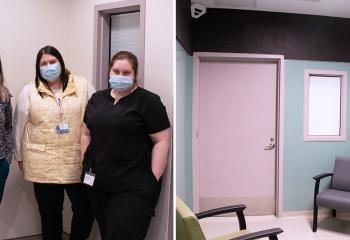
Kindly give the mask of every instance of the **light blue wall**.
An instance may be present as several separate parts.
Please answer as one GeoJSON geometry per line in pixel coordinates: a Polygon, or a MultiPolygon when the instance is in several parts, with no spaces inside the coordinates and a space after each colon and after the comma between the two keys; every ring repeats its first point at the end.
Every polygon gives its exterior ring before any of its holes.
{"type": "MultiPolygon", "coordinates": [[[[298,211],[312,209],[314,185],[314,181],[312,177],[320,173],[332,171],[335,157],[341,155],[350,155],[350,141],[342,142],[303,142],[304,81],[304,69],[311,69],[337,70],[350,72],[350,63],[323,62],[313,61],[291,60],[285,60],[285,127],[284,150],[283,210],[286,211],[298,211]]],[[[182,198],[191,207],[193,203],[192,194],[193,194],[192,181],[192,137],[191,133],[192,125],[192,58],[184,49],[179,42],[177,42],[176,81],[176,144],[177,148],[176,167],[176,194],[182,198]]],[[[347,135],[349,140],[350,134],[350,110],[348,110],[348,126],[347,135]]],[[[321,187],[325,187],[330,181],[326,181],[321,187]]],[[[347,100],[350,101],[350,95],[347,100]]],[[[348,85],[350,88],[350,81],[348,85]]]]}
{"type": "Polygon", "coordinates": [[[192,197],[193,193],[192,180],[192,84],[193,73],[192,58],[184,49],[181,44],[177,41],[176,50],[176,126],[176,194],[180,197],[191,207],[193,202],[192,197]]]}
{"type": "MultiPolygon", "coordinates": [[[[347,117],[348,121],[347,126],[347,142],[303,142],[303,135],[304,85],[304,69],[338,70],[350,72],[350,63],[321,62],[315,61],[287,60],[285,62],[285,114],[284,163],[284,190],[283,197],[284,201],[283,206],[283,211],[294,211],[312,209],[313,200],[314,182],[312,177],[318,174],[326,172],[332,172],[335,157],[341,155],[350,155],[350,143],[349,139],[350,135],[350,111],[348,110],[347,117]]],[[[329,183],[323,184],[323,187],[329,183]]],[[[350,97],[348,95],[348,102],[350,97]]]]}

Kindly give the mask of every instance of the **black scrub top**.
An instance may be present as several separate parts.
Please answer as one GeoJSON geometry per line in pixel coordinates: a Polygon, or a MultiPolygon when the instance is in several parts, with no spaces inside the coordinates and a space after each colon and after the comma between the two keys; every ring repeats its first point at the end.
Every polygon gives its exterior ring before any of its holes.
{"type": "Polygon", "coordinates": [[[170,127],[170,123],[166,111],[165,107],[162,103],[159,96],[142,88],[139,87],[126,96],[122,98],[114,106],[114,98],[110,95],[111,89],[99,91],[93,94],[87,105],[84,117],[84,122],[90,131],[91,140],[84,156],[83,166],[85,171],[92,168],[92,172],[96,175],[93,188],[97,190],[108,192],[133,191],[142,197],[146,202],[146,208],[153,214],[153,210],[158,200],[160,189],[160,181],[158,182],[151,170],[151,157],[153,145],[149,134],[157,133],[170,127]]]}

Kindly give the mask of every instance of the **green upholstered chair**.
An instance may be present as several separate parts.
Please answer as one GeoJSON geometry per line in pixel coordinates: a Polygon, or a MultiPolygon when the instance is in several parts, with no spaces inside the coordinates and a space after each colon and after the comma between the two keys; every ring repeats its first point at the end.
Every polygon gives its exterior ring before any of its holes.
{"type": "Polygon", "coordinates": [[[177,196],[176,205],[176,240],[207,240],[204,235],[199,223],[199,219],[232,212],[236,212],[239,222],[240,230],[217,237],[210,239],[211,240],[249,240],[258,239],[262,238],[267,237],[271,240],[278,240],[277,235],[283,232],[283,229],[277,228],[251,233],[246,229],[246,224],[244,215],[243,210],[247,207],[244,205],[236,205],[219,208],[195,214],[191,211],[183,201],[177,196]]]}

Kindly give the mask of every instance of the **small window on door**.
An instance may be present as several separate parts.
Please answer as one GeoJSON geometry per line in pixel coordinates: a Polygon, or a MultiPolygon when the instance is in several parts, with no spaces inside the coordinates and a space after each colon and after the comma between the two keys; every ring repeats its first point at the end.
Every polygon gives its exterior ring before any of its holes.
{"type": "Polygon", "coordinates": [[[111,15],[111,19],[110,24],[111,22],[110,47],[110,60],[114,54],[120,51],[124,50],[129,51],[136,55],[139,60],[140,58],[139,54],[140,50],[140,12],[133,12],[129,13],[123,13],[119,14],[111,15]]]}
{"type": "Polygon", "coordinates": [[[346,141],[346,110],[347,88],[347,73],[338,71],[310,70],[305,70],[305,79],[304,126],[304,141],[346,141]]]}

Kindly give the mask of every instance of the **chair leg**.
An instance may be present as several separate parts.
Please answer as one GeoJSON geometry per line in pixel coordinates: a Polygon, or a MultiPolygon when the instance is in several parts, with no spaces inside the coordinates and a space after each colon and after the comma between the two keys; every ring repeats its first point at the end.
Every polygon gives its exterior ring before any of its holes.
{"type": "Polygon", "coordinates": [[[278,237],[275,235],[267,237],[270,239],[268,240],[278,240],[278,237]]]}
{"type": "Polygon", "coordinates": [[[336,210],[334,209],[332,209],[332,215],[334,219],[336,216],[336,210]]]}
{"type": "Polygon", "coordinates": [[[315,232],[317,231],[317,220],[318,212],[318,208],[316,204],[314,204],[313,220],[313,225],[312,229],[314,233],[315,232]]]}

